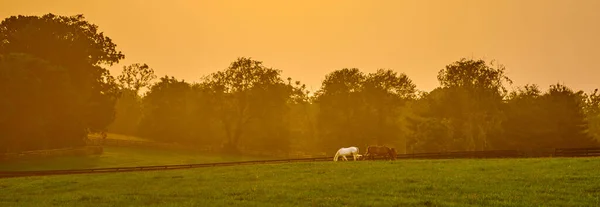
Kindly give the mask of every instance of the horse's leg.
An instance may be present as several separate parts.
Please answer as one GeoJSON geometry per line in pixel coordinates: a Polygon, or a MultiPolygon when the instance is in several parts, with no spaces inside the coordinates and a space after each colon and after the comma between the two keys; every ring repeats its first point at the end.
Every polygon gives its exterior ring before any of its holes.
{"type": "Polygon", "coordinates": [[[347,157],[344,155],[342,156],[345,161],[348,161],[347,157]]]}

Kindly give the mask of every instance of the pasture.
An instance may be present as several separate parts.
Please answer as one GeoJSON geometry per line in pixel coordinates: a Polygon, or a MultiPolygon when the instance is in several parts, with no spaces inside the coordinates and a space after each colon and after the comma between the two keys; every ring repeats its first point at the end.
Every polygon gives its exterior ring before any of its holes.
{"type": "Polygon", "coordinates": [[[153,165],[168,165],[181,164],[200,163],[219,162],[240,161],[264,159],[264,158],[245,156],[241,157],[227,156],[187,151],[148,149],[137,147],[117,147],[105,146],[103,154],[90,156],[73,156],[49,158],[30,160],[19,160],[0,163],[0,171],[15,171],[38,170],[55,170],[74,169],[97,168],[120,167],[146,166],[153,165]]]}
{"type": "Polygon", "coordinates": [[[493,159],[421,160],[321,162],[236,166],[163,171],[36,177],[0,179],[0,206],[209,206],[596,206],[600,205],[600,158],[533,158],[529,159],[493,159]]]}

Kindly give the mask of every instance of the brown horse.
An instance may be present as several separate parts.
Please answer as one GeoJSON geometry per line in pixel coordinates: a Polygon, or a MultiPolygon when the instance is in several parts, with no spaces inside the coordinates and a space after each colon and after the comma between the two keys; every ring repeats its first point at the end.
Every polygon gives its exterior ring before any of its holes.
{"type": "Polygon", "coordinates": [[[365,154],[364,157],[365,160],[371,159],[378,156],[382,156],[386,158],[386,159],[395,160],[397,156],[397,152],[396,152],[395,148],[391,148],[384,146],[368,146],[365,154]]]}

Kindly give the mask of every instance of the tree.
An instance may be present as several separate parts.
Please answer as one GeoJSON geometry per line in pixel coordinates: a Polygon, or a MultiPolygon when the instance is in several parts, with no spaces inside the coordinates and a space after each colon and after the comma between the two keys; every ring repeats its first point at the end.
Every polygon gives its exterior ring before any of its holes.
{"type": "Polygon", "coordinates": [[[548,121],[552,118],[550,112],[542,99],[543,94],[537,85],[528,85],[518,88],[510,93],[505,110],[506,120],[501,124],[504,130],[503,135],[499,139],[493,140],[495,147],[503,149],[529,149],[542,147],[540,140],[548,134],[552,133],[548,121]]]}
{"type": "Polygon", "coordinates": [[[598,142],[600,142],[600,94],[598,94],[598,89],[595,89],[591,94],[587,94],[584,98],[585,98],[585,112],[589,128],[588,133],[598,142]]]}
{"type": "Polygon", "coordinates": [[[318,114],[318,106],[312,102],[310,95],[309,97],[310,92],[306,90],[306,86],[299,81],[295,81],[295,85],[292,85],[291,78],[288,78],[288,86],[292,88],[292,98],[290,103],[288,103],[290,110],[288,118],[289,120],[291,150],[306,152],[312,152],[314,153],[319,151],[318,146],[316,119],[316,115],[318,114]]]}
{"type": "Polygon", "coordinates": [[[259,148],[272,147],[285,150],[289,147],[289,137],[286,131],[279,131],[286,129],[284,119],[289,109],[287,104],[293,95],[292,89],[284,83],[280,76],[281,71],[263,66],[262,62],[248,58],[242,57],[231,63],[227,69],[212,74],[204,80],[212,89],[218,118],[225,133],[225,151],[233,153],[238,152],[240,145],[258,145],[259,148]],[[254,138],[243,140],[245,134],[254,138]]]}
{"type": "Polygon", "coordinates": [[[475,92],[490,92],[494,94],[504,95],[507,91],[505,84],[512,84],[512,80],[504,75],[505,69],[504,65],[498,65],[494,68],[494,61],[491,61],[489,67],[484,60],[470,60],[463,58],[462,59],[446,66],[446,67],[438,72],[438,79],[442,87],[448,88],[457,87],[463,87],[475,92]]]}
{"type": "Polygon", "coordinates": [[[463,151],[467,149],[464,136],[460,134],[463,125],[457,117],[459,117],[468,110],[467,106],[464,102],[464,93],[459,93],[454,89],[439,87],[428,93],[422,93],[416,100],[409,102],[410,112],[407,118],[409,133],[407,143],[407,152],[428,152],[451,151],[463,151]]]}
{"type": "Polygon", "coordinates": [[[142,98],[134,90],[126,89],[121,89],[121,94],[116,103],[115,108],[116,112],[115,115],[116,117],[114,121],[109,125],[108,130],[109,132],[128,135],[138,135],[138,130],[139,126],[142,116],[142,98]]]}
{"type": "Polygon", "coordinates": [[[509,78],[504,75],[505,66],[499,65],[495,66],[493,60],[489,66],[484,60],[468,60],[464,58],[447,66],[439,72],[438,79],[442,87],[445,91],[441,97],[443,106],[439,105],[439,108],[443,108],[445,116],[452,120],[454,131],[458,139],[463,139],[463,143],[464,150],[482,150],[494,148],[490,144],[490,140],[499,135],[503,118],[502,109],[503,100],[507,92],[505,85],[513,83],[509,78]]]}
{"type": "Polygon", "coordinates": [[[365,146],[368,144],[365,138],[367,135],[363,123],[365,107],[364,101],[360,93],[361,89],[366,77],[358,68],[346,68],[334,71],[327,75],[324,80],[321,87],[316,93],[315,101],[319,107],[319,113],[317,117],[320,145],[322,149],[330,152],[339,149],[339,146],[345,146],[356,145],[365,146]]]}
{"type": "MultiPolygon", "coordinates": [[[[43,149],[74,145],[68,137],[58,137],[52,136],[58,133],[62,134],[69,133],[69,131],[62,131],[64,125],[75,125],[74,119],[78,114],[70,113],[77,100],[73,95],[74,91],[70,86],[70,81],[66,69],[55,66],[46,61],[27,54],[20,54],[12,53],[7,55],[0,55],[0,92],[0,116],[0,143],[2,151],[16,152],[26,150],[43,149]]],[[[79,133],[75,131],[71,133],[79,133]]]]}
{"type": "MultiPolygon", "coordinates": [[[[81,14],[69,17],[47,14],[42,16],[12,16],[3,20],[0,24],[0,54],[7,55],[18,53],[24,53],[46,61],[50,65],[64,69],[69,81],[67,86],[62,83],[58,86],[49,85],[48,87],[67,87],[69,96],[61,98],[74,99],[69,106],[60,106],[68,109],[56,115],[54,122],[58,125],[51,131],[46,132],[58,139],[70,141],[52,146],[55,147],[81,145],[88,132],[96,132],[105,131],[107,126],[113,121],[115,115],[114,110],[115,101],[119,94],[116,83],[108,71],[100,66],[104,64],[111,65],[124,58],[123,54],[115,49],[116,45],[98,29],[96,25],[88,23],[81,14]]],[[[51,78],[43,74],[38,74],[34,77],[42,81],[51,78]]]]}
{"type": "Polygon", "coordinates": [[[401,139],[403,117],[401,113],[402,108],[407,100],[415,97],[416,87],[405,74],[399,74],[391,70],[380,69],[373,73],[365,75],[356,68],[345,68],[328,74],[321,88],[317,93],[317,102],[320,108],[319,121],[322,140],[327,150],[332,151],[340,145],[359,145],[364,146],[372,144],[385,144],[389,145],[402,144],[401,139]]]}
{"type": "Polygon", "coordinates": [[[368,126],[368,134],[372,135],[368,141],[372,144],[389,144],[393,145],[402,144],[400,138],[404,132],[402,130],[403,120],[406,116],[406,113],[403,113],[403,108],[408,100],[415,98],[416,86],[408,76],[403,73],[399,74],[391,70],[385,70],[381,69],[373,73],[367,75],[362,91],[368,110],[364,118],[371,121],[367,122],[368,126]]]}
{"type": "Polygon", "coordinates": [[[51,13],[41,16],[25,16],[21,15],[9,17],[2,21],[0,29],[0,34],[3,41],[0,42],[0,53],[19,52],[31,54],[50,61],[55,64],[62,65],[69,67],[85,65],[114,64],[125,57],[121,52],[116,50],[116,46],[109,37],[105,37],[103,32],[98,33],[98,26],[87,22],[82,14],[73,16],[57,16],[51,13]]]}
{"type": "Polygon", "coordinates": [[[564,85],[559,84],[555,84],[550,86],[549,90],[542,98],[545,106],[547,106],[546,111],[550,113],[547,128],[553,131],[552,133],[546,134],[541,143],[542,147],[590,147],[599,145],[588,133],[588,125],[585,113],[584,93],[581,90],[576,92],[564,85]]]}
{"type": "Polygon", "coordinates": [[[221,133],[218,116],[216,109],[217,102],[212,98],[213,92],[209,85],[205,82],[192,84],[190,94],[188,95],[189,111],[190,133],[192,144],[208,147],[212,149],[220,147],[223,137],[223,133],[221,133]]]}
{"type": "Polygon", "coordinates": [[[154,140],[168,142],[176,142],[187,141],[191,139],[190,130],[191,126],[190,117],[192,114],[190,108],[194,105],[188,100],[192,89],[190,84],[182,80],[178,80],[173,77],[163,76],[159,82],[151,86],[149,91],[143,99],[143,117],[141,121],[139,133],[143,136],[154,140]]]}
{"type": "Polygon", "coordinates": [[[144,88],[149,86],[156,77],[153,69],[146,64],[135,63],[128,66],[124,66],[121,74],[117,78],[119,84],[121,96],[118,99],[115,106],[116,112],[116,118],[113,123],[109,127],[109,131],[122,134],[137,135],[139,124],[142,117],[142,104],[141,99],[143,98],[139,95],[139,91],[144,88]]]}
{"type": "Polygon", "coordinates": [[[122,74],[117,77],[122,88],[134,91],[136,93],[138,93],[140,89],[149,86],[152,80],[156,79],[156,76],[153,69],[146,64],[135,63],[128,66],[123,66],[122,74]]]}
{"type": "Polygon", "coordinates": [[[410,152],[413,153],[425,153],[446,152],[450,151],[454,146],[454,141],[452,129],[452,124],[448,122],[452,120],[441,118],[429,118],[417,123],[416,129],[409,140],[410,152]]]}
{"type": "Polygon", "coordinates": [[[589,147],[597,145],[597,144],[588,133],[588,129],[587,118],[585,114],[585,97],[582,91],[575,92],[563,85],[560,84],[550,85],[550,89],[547,92],[542,94],[536,85],[527,85],[522,89],[520,88],[510,94],[505,114],[508,119],[503,123],[504,133],[504,140],[497,140],[497,145],[513,149],[559,148],[566,147],[589,147]]]}

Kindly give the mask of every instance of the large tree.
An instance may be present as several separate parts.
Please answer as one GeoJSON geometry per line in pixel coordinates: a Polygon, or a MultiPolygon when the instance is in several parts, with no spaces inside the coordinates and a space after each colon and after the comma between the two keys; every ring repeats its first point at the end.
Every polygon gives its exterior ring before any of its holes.
{"type": "MultiPolygon", "coordinates": [[[[98,132],[105,131],[107,126],[113,121],[115,115],[114,105],[119,92],[115,80],[103,66],[113,64],[124,58],[123,54],[116,50],[116,46],[112,40],[99,31],[97,26],[86,21],[82,15],[70,16],[58,16],[51,14],[40,16],[12,16],[3,20],[0,24],[0,54],[7,55],[17,53],[24,53],[43,60],[53,66],[63,68],[69,81],[67,87],[71,91],[69,96],[61,98],[74,99],[71,106],[60,106],[70,109],[62,114],[56,114],[53,121],[58,125],[45,133],[51,135],[52,139],[68,140],[56,147],[82,145],[88,132],[98,132]]],[[[43,73],[39,73],[32,76],[41,81],[51,78],[43,73]]],[[[33,116],[24,116],[33,120],[33,116]]],[[[48,86],[52,87],[64,87],[62,86],[48,86]]],[[[22,96],[23,100],[29,98],[22,96]]]]}
{"type": "Polygon", "coordinates": [[[129,135],[138,135],[138,127],[142,117],[142,97],[137,93],[133,90],[125,89],[121,89],[119,97],[115,105],[115,117],[114,121],[110,124],[108,128],[108,132],[129,135]]]}
{"type": "MultiPolygon", "coordinates": [[[[512,92],[509,96],[505,110],[506,119],[502,124],[504,131],[502,138],[494,140],[494,147],[504,149],[529,149],[550,148],[573,147],[589,147],[596,146],[597,142],[593,139],[588,130],[589,126],[588,123],[589,119],[586,115],[586,111],[592,114],[594,109],[586,107],[586,97],[582,91],[576,92],[561,84],[550,85],[549,91],[542,93],[536,85],[527,85],[512,92]]],[[[595,101],[588,99],[588,105],[595,101]]]]}
{"type": "Polygon", "coordinates": [[[405,132],[402,130],[403,120],[407,115],[403,109],[408,100],[412,100],[415,96],[416,86],[408,76],[402,73],[399,74],[391,70],[385,70],[381,69],[373,73],[367,75],[362,91],[363,96],[367,107],[367,111],[364,118],[368,120],[367,125],[367,131],[371,136],[368,140],[370,144],[382,144],[398,146],[403,145],[404,141],[400,139],[405,132]]]}
{"type": "Polygon", "coordinates": [[[288,84],[293,90],[292,101],[288,104],[290,107],[289,119],[291,150],[305,152],[319,152],[320,150],[315,146],[318,146],[316,118],[318,111],[318,106],[312,102],[310,95],[309,97],[310,92],[306,90],[306,86],[298,81],[295,82],[295,86],[291,84],[291,78],[288,78],[288,84]]]}
{"type": "Polygon", "coordinates": [[[127,66],[124,66],[121,74],[117,78],[119,82],[122,89],[126,89],[134,91],[136,93],[138,93],[140,89],[144,88],[149,86],[154,79],[156,79],[156,75],[154,73],[154,69],[150,67],[146,64],[135,63],[127,66]]]}
{"type": "Polygon", "coordinates": [[[546,127],[552,132],[540,138],[540,146],[545,147],[588,147],[597,146],[597,142],[588,133],[588,124],[585,113],[585,108],[584,95],[583,91],[574,91],[566,86],[561,84],[555,84],[550,86],[548,92],[542,96],[543,105],[548,108],[545,109],[550,116],[546,120],[548,124],[546,127]]]}
{"type": "Polygon", "coordinates": [[[523,87],[519,87],[510,93],[505,109],[506,120],[502,124],[504,130],[502,136],[495,140],[493,140],[493,144],[498,148],[503,149],[528,149],[540,147],[540,139],[544,139],[543,137],[551,133],[548,122],[552,117],[547,105],[542,101],[543,93],[536,84],[528,84],[523,87]]]}
{"type": "Polygon", "coordinates": [[[317,93],[316,101],[320,109],[318,118],[320,127],[320,137],[326,150],[332,151],[341,146],[357,145],[364,146],[376,144],[396,145],[403,144],[400,140],[402,132],[402,108],[407,100],[413,98],[417,88],[403,72],[399,74],[391,70],[378,69],[375,73],[365,74],[356,68],[345,68],[333,72],[327,75],[321,88],[317,93]]]}
{"type": "Polygon", "coordinates": [[[408,117],[407,125],[411,132],[406,143],[407,153],[426,152],[455,151],[459,145],[464,145],[455,137],[453,132],[454,128],[453,120],[448,117],[455,113],[460,113],[460,109],[450,110],[444,107],[448,89],[437,88],[432,91],[427,93],[423,93],[415,100],[409,102],[410,113],[408,117]]]}
{"type": "Polygon", "coordinates": [[[455,130],[465,140],[465,150],[484,150],[494,148],[490,145],[489,141],[496,138],[501,129],[501,123],[503,119],[502,110],[503,100],[507,93],[506,85],[513,83],[505,74],[505,69],[503,65],[497,64],[493,61],[488,64],[483,60],[474,60],[462,59],[447,66],[439,72],[438,79],[442,87],[449,89],[450,94],[447,98],[455,98],[461,100],[458,102],[448,100],[447,105],[463,109],[461,114],[456,114],[455,119],[456,127],[460,127],[460,130],[455,130]],[[457,106],[451,103],[459,103],[457,106]]]}
{"type": "Polygon", "coordinates": [[[321,87],[316,93],[315,102],[319,107],[319,113],[317,118],[320,144],[323,150],[335,152],[341,146],[345,146],[358,145],[363,146],[367,145],[365,127],[362,125],[363,121],[362,117],[365,111],[365,107],[364,100],[360,92],[363,84],[367,76],[357,68],[345,68],[343,69],[334,71],[327,75],[324,80],[321,87]]]}
{"type": "MultiPolygon", "coordinates": [[[[445,120],[444,125],[450,125],[452,133],[452,142],[447,142],[453,146],[447,146],[446,149],[454,151],[471,150],[481,150],[492,149],[491,140],[496,139],[501,131],[503,100],[507,93],[506,84],[510,84],[511,80],[504,74],[505,69],[502,65],[488,64],[483,60],[470,60],[465,58],[450,64],[443,69],[439,71],[438,77],[441,87],[434,93],[430,93],[426,99],[429,105],[429,111],[424,116],[438,120],[445,120]]],[[[417,130],[418,123],[413,123],[413,131],[417,130]]]]}
{"type": "Polygon", "coordinates": [[[289,137],[286,119],[289,108],[288,103],[294,95],[292,88],[284,82],[280,75],[282,71],[264,66],[262,62],[241,56],[226,69],[212,74],[204,79],[213,91],[214,106],[225,136],[225,141],[224,145],[227,152],[237,152],[242,145],[260,149],[272,147],[278,149],[289,150],[289,137]]]}
{"type": "Polygon", "coordinates": [[[590,94],[586,94],[585,99],[585,112],[589,128],[588,132],[596,141],[600,142],[600,94],[598,93],[598,89],[596,89],[590,94]]]}
{"type": "Polygon", "coordinates": [[[191,133],[190,129],[193,124],[190,119],[193,114],[190,109],[195,104],[190,102],[190,95],[192,91],[191,85],[183,80],[179,80],[173,77],[164,76],[160,78],[159,82],[151,86],[149,91],[143,99],[143,117],[140,124],[139,132],[142,136],[159,141],[170,142],[180,142],[191,138],[191,133]]]}
{"type": "Polygon", "coordinates": [[[153,69],[146,64],[135,63],[127,66],[124,66],[121,74],[117,78],[119,85],[121,94],[116,103],[115,110],[116,108],[116,117],[113,123],[109,127],[109,131],[116,133],[132,135],[137,135],[139,123],[142,116],[142,106],[141,97],[139,91],[149,86],[156,77],[153,69]]]}
{"type": "Polygon", "coordinates": [[[54,148],[72,144],[71,136],[77,136],[76,132],[62,126],[76,125],[80,114],[73,113],[72,109],[78,104],[66,69],[51,64],[47,61],[25,54],[10,53],[6,55],[0,54],[0,103],[0,151],[5,152],[54,148]]]}

